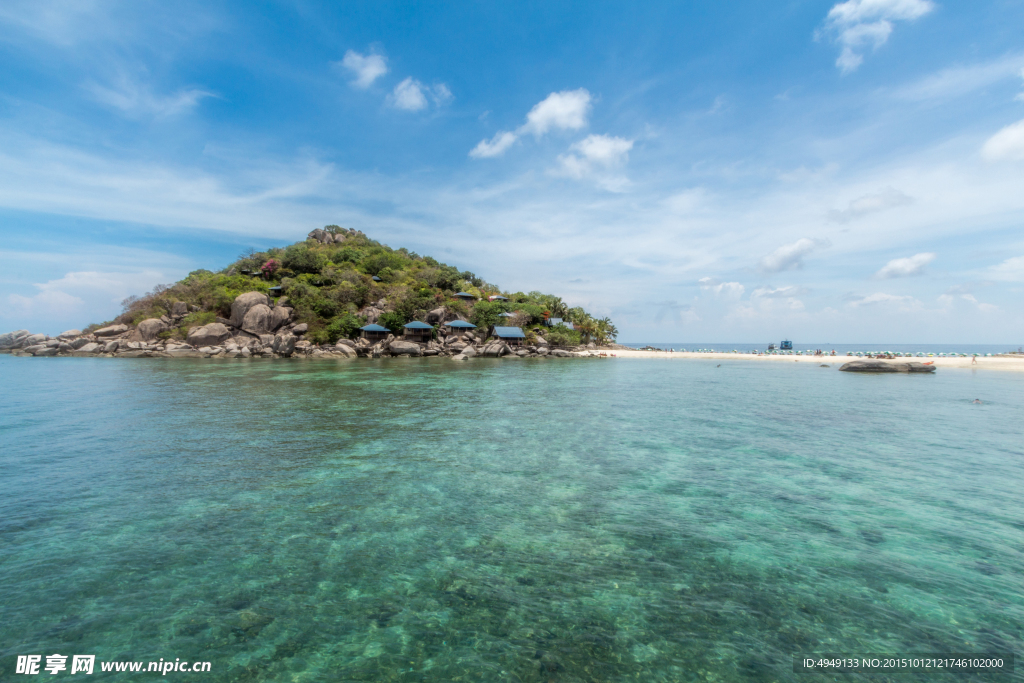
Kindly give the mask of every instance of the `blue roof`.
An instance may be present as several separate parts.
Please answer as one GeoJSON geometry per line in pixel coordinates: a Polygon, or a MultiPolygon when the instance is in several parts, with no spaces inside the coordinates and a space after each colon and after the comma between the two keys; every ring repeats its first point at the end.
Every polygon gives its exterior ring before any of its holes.
{"type": "Polygon", "coordinates": [[[549,318],[546,322],[547,326],[552,326],[560,324],[563,322],[563,318],[549,318]]]}
{"type": "Polygon", "coordinates": [[[514,317],[514,314],[505,312],[500,314],[499,313],[499,317],[505,317],[509,318],[514,317]]]}
{"type": "Polygon", "coordinates": [[[496,296],[488,297],[494,300],[506,301],[510,300],[508,298],[503,296],[498,295],[494,295],[496,296]]]}
{"type": "Polygon", "coordinates": [[[459,297],[464,297],[477,298],[473,295],[465,292],[459,292],[454,295],[454,296],[459,297]]]}
{"type": "Polygon", "coordinates": [[[371,332],[390,332],[389,329],[379,325],[373,324],[369,324],[359,329],[364,331],[371,332]]]}
{"type": "Polygon", "coordinates": [[[468,329],[471,328],[475,328],[476,326],[468,322],[461,320],[454,320],[444,324],[450,327],[455,328],[464,328],[468,329]]]}
{"type": "Polygon", "coordinates": [[[417,321],[413,321],[403,326],[407,329],[426,329],[431,330],[434,328],[432,326],[423,322],[417,321]]]}
{"type": "Polygon", "coordinates": [[[495,326],[494,331],[494,335],[501,338],[525,338],[525,335],[521,328],[517,327],[509,327],[495,326]]]}
{"type": "Polygon", "coordinates": [[[379,276],[375,275],[372,278],[372,280],[378,282],[382,281],[382,280],[379,276]]]}

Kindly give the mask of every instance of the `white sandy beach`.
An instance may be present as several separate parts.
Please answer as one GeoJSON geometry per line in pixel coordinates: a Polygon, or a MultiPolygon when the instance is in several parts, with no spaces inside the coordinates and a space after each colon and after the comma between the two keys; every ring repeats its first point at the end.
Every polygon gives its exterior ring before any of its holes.
{"type": "MultiPolygon", "coordinates": [[[[747,361],[785,363],[826,364],[837,367],[847,362],[866,359],[841,355],[834,356],[792,355],[757,355],[745,353],[710,352],[706,353],[690,352],[676,352],[615,349],[598,351],[611,357],[627,359],[637,358],[680,359],[686,360],[747,361]]],[[[994,356],[992,357],[977,357],[975,365],[970,357],[897,358],[883,361],[892,363],[911,362],[932,362],[938,368],[959,368],[1024,372],[1024,356],[994,356]]]]}

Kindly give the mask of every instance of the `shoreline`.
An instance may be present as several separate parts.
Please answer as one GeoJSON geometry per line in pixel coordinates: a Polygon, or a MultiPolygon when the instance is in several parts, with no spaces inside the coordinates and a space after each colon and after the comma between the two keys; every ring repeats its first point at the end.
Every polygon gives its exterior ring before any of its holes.
{"type": "MultiPolygon", "coordinates": [[[[846,363],[865,359],[848,356],[794,356],[732,353],[722,352],[679,352],[647,351],[607,347],[526,355],[483,353],[475,353],[477,357],[498,359],[569,358],[667,360],[743,361],[824,365],[837,370],[846,363]]],[[[218,359],[226,360],[250,358],[260,360],[284,359],[311,360],[321,359],[394,358],[400,357],[427,358],[431,357],[455,360],[467,360],[473,356],[430,354],[394,354],[344,353],[337,350],[315,348],[300,350],[286,356],[274,353],[262,354],[247,354],[227,352],[211,353],[206,350],[191,349],[168,353],[154,349],[130,349],[120,352],[35,354],[18,349],[0,349],[0,354],[16,357],[165,358],[218,359]]],[[[968,369],[1009,372],[1024,372],[1024,356],[994,356],[990,357],[977,357],[977,363],[972,363],[972,358],[937,357],[928,359],[936,368],[964,370],[968,369]]],[[[872,359],[873,363],[902,364],[921,360],[908,358],[872,359]]]]}
{"type": "MultiPolygon", "coordinates": [[[[705,360],[746,360],[763,362],[824,364],[837,367],[848,362],[867,359],[844,355],[828,356],[767,355],[763,354],[716,352],[679,352],[635,350],[619,348],[611,352],[617,358],[634,359],[643,358],[705,360]]],[[[1008,356],[976,357],[977,363],[972,363],[972,357],[946,357],[875,359],[870,360],[884,363],[931,362],[937,368],[981,369],[1018,372],[1024,372],[1024,356],[1008,356]]]]}

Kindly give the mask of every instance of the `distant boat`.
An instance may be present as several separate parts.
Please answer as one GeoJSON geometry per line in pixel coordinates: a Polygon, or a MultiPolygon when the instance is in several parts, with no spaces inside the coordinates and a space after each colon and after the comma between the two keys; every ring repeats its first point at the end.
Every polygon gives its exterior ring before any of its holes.
{"type": "Polygon", "coordinates": [[[788,340],[783,340],[779,347],[782,350],[792,350],[793,346],[792,341],[788,340]]]}

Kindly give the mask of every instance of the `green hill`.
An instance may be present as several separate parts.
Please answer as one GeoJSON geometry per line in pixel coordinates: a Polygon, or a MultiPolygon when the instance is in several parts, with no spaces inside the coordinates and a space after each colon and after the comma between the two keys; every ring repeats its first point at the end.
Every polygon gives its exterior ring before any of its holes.
{"type": "Polygon", "coordinates": [[[169,315],[175,301],[188,303],[191,311],[178,327],[161,333],[162,337],[184,339],[190,327],[229,317],[233,300],[248,290],[286,297],[297,322],[308,324],[306,338],[316,344],[333,343],[342,338],[354,338],[369,319],[397,333],[408,322],[425,319],[428,312],[443,308],[447,318],[463,318],[484,329],[496,324],[507,324],[528,329],[556,317],[573,324],[547,328],[544,335],[551,343],[571,345],[593,341],[600,344],[614,341],[618,331],[608,318],[595,319],[580,307],[569,307],[557,296],[536,292],[507,292],[473,274],[403,249],[392,249],[359,232],[332,225],[312,232],[305,241],[263,252],[249,250],[222,271],[196,270],[176,284],[157,287],[150,293],[125,299],[123,312],[113,323],[136,325],[143,320],[169,315]],[[470,305],[453,296],[464,291],[479,299],[470,305]],[[488,301],[491,296],[505,296],[509,301],[488,301]],[[513,317],[499,317],[506,312],[513,317]]]}

